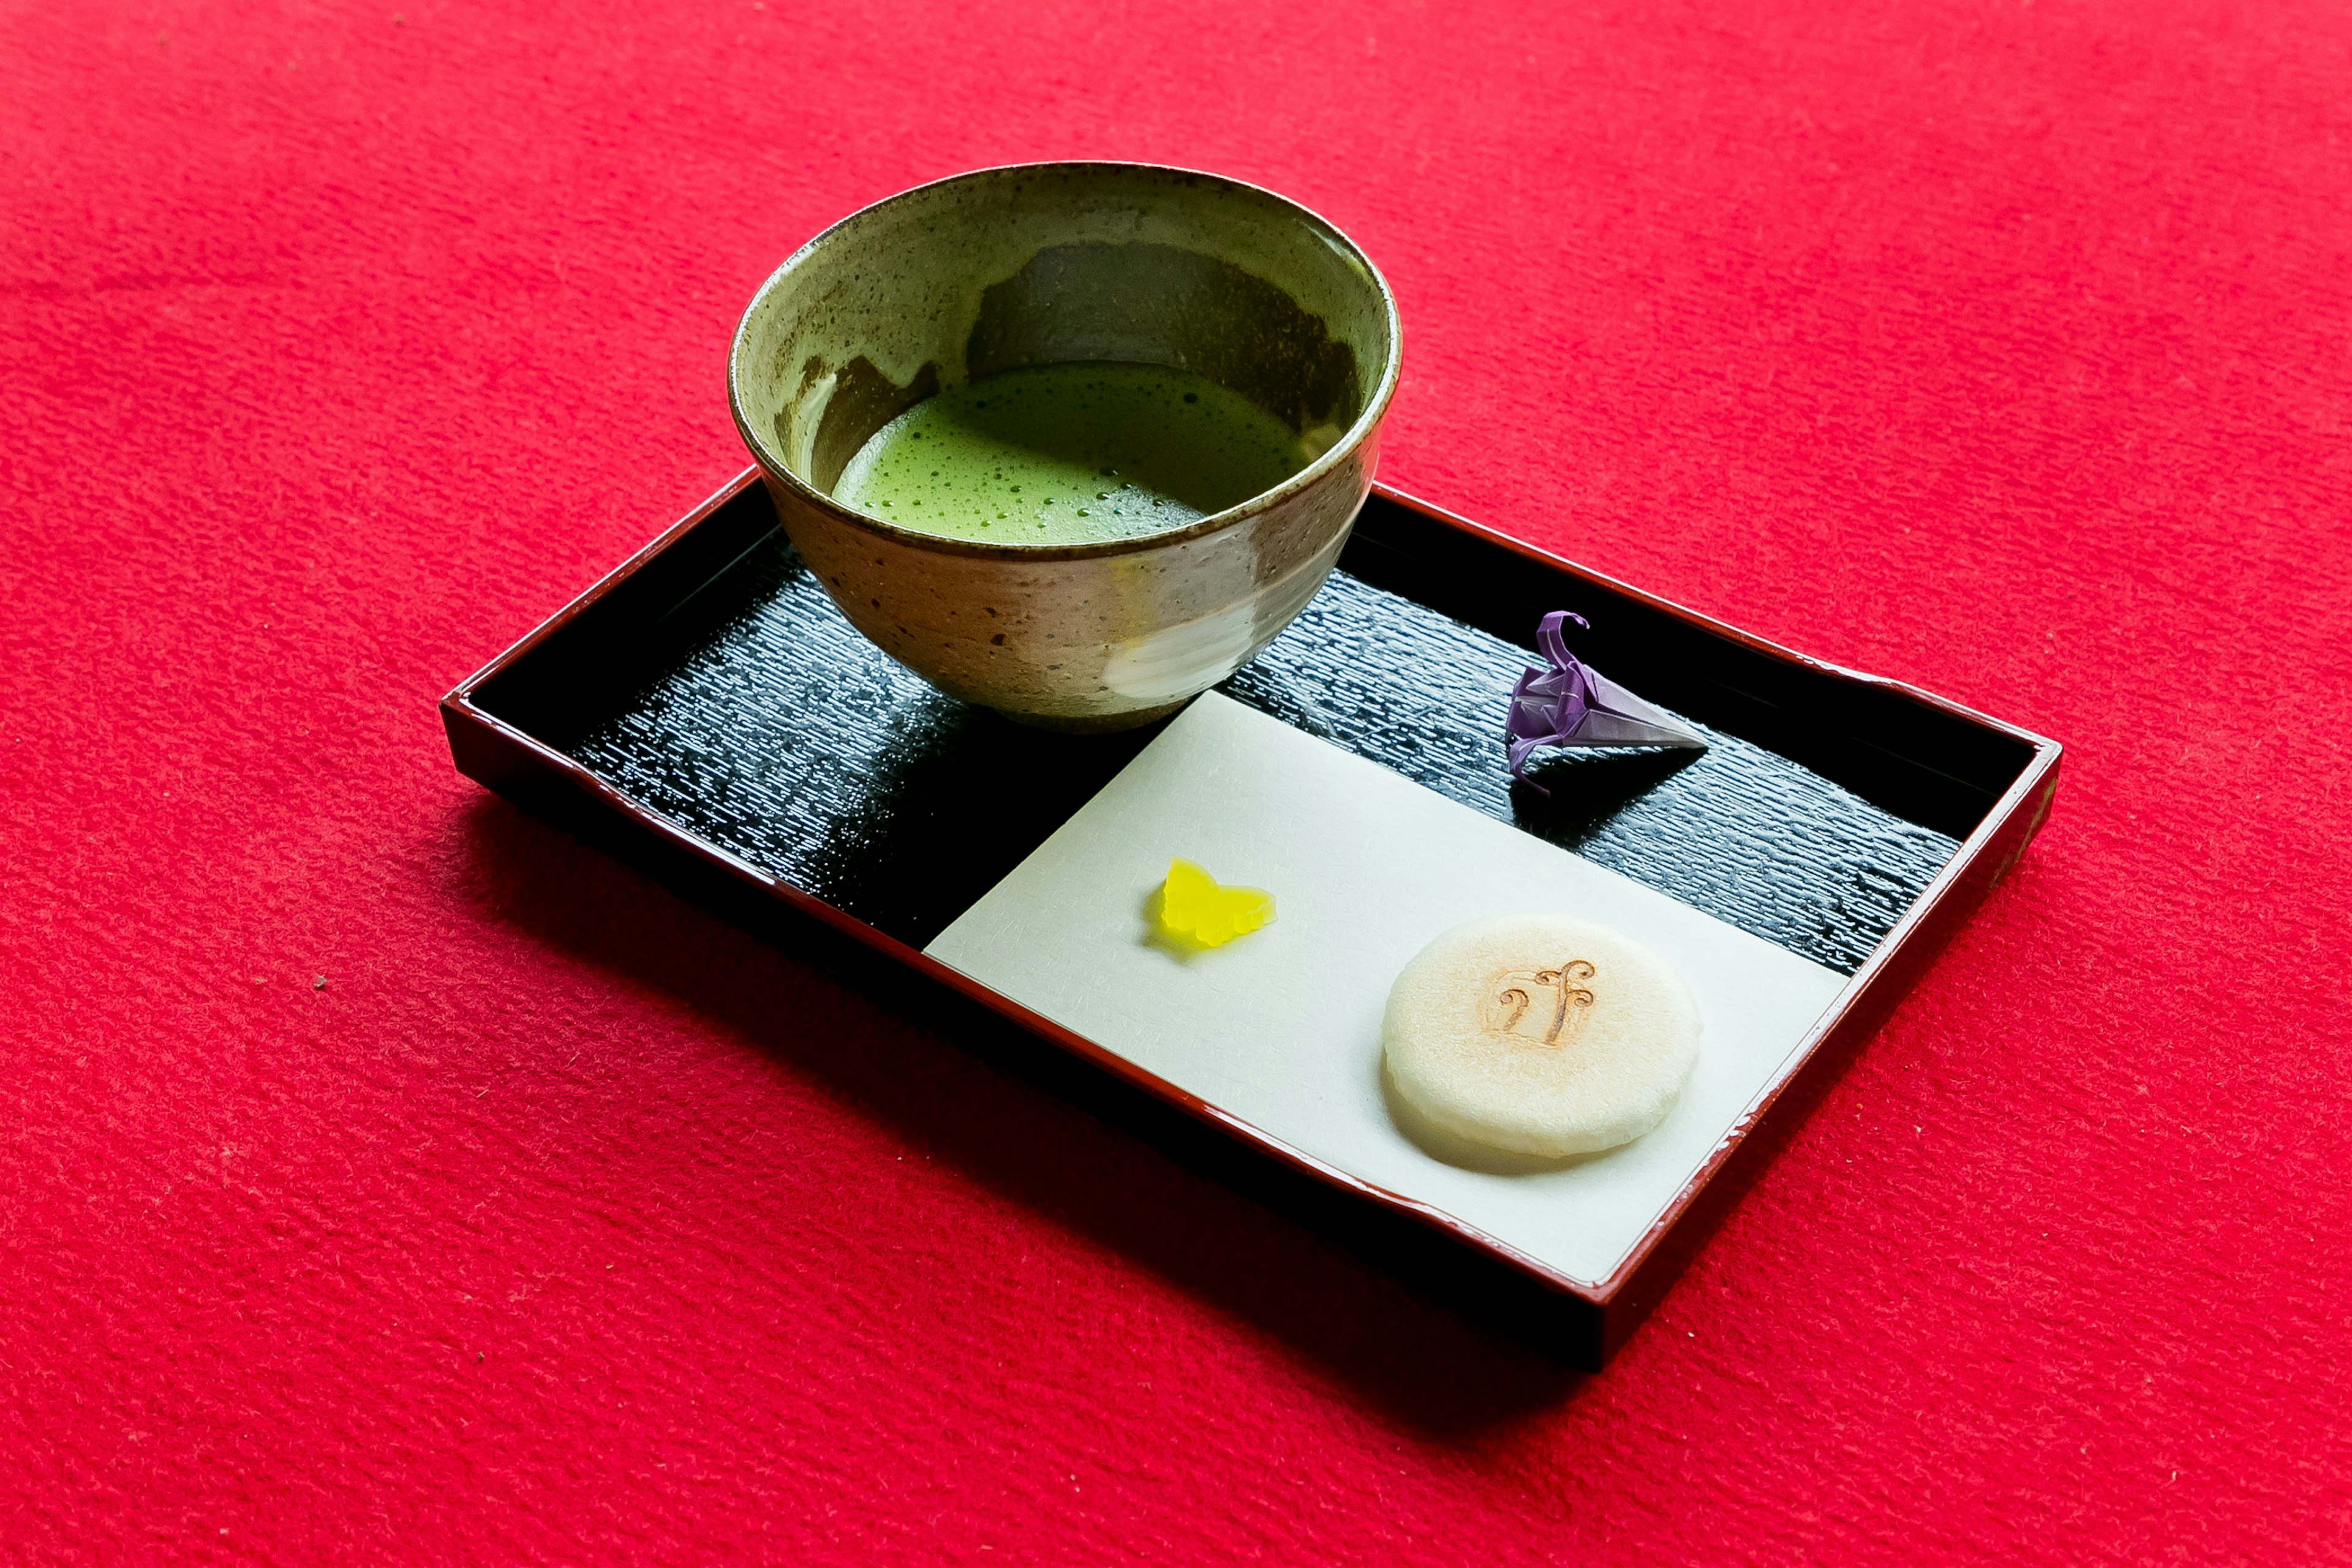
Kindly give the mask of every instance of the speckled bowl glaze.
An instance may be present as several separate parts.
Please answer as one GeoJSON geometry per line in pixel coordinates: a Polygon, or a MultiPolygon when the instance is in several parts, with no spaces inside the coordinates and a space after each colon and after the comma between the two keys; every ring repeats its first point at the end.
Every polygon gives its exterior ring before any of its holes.
{"type": "Polygon", "coordinates": [[[1335,563],[1372,479],[1376,435],[1397,381],[1399,320],[1386,282],[1353,244],[1318,216],[1266,191],[1212,175],[1150,165],[1082,163],[1013,166],[965,174],[897,195],[830,227],[789,258],[758,291],[736,331],[730,358],[730,405],[793,544],[858,631],[945,691],[1032,723],[1067,729],[1120,729],[1162,715],[1244,665],[1301,611],[1335,563]],[[887,421],[940,389],[1024,365],[1096,359],[1163,364],[1200,374],[1249,397],[1300,431],[1315,460],[1279,487],[1181,529],[1132,539],[1074,545],[1024,545],[939,538],[866,516],[832,496],[848,460],[887,421]]]}

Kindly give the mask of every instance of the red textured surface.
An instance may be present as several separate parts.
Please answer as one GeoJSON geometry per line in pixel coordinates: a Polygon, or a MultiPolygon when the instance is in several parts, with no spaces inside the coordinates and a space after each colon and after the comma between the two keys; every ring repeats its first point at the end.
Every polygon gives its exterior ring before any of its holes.
{"type": "Polygon", "coordinates": [[[2290,1563],[2352,1555],[2347,827],[2352,565],[2352,15],[2339,5],[1907,0],[1603,6],[636,4],[14,5],[0,15],[0,1555],[11,1560],[1573,1563],[2290,1563]],[[1801,648],[1945,691],[2071,743],[2053,826],[1606,1375],[1574,1379],[486,796],[450,769],[433,699],[740,466],[719,376],[725,335],[759,278],[823,223],[908,183],[987,162],[1075,153],[1181,161],[1263,181],[1328,213],[1389,269],[1409,327],[1387,479],[1801,648]]]}

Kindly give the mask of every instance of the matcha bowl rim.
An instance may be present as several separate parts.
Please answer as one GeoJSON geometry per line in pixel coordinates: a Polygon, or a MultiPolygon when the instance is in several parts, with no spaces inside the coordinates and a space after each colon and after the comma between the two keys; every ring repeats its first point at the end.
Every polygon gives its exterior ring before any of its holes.
{"type": "Polygon", "coordinates": [[[834,222],[799,247],[764,279],[740,317],[730,343],[727,375],[730,412],[740,436],[771,483],[782,484],[835,520],[905,546],[952,555],[1034,562],[1105,557],[1158,549],[1218,533],[1311,488],[1356,452],[1382,421],[1400,379],[1401,320],[1392,290],[1378,268],[1344,231],[1305,205],[1252,182],[1177,165],[1119,160],[1063,160],[984,166],[923,182],[866,205],[834,222]],[[902,527],[848,505],[803,478],[776,451],[772,438],[757,429],[744,409],[744,359],[752,327],[772,294],[787,284],[794,271],[839,237],[896,204],[958,184],[1027,174],[1045,176],[1088,174],[1156,176],[1202,184],[1272,203],[1312,231],[1363,272],[1379,301],[1387,341],[1380,373],[1356,416],[1328,447],[1278,485],[1179,527],[1104,541],[1036,544],[966,539],[902,527]]]}

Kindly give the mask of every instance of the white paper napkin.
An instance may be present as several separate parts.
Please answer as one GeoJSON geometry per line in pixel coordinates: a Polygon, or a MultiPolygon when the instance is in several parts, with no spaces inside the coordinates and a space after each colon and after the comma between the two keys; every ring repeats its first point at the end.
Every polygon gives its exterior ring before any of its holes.
{"type": "Polygon", "coordinates": [[[1612,1273],[1713,1149],[1775,1079],[1804,1037],[1849,981],[1844,977],[1213,692],[1200,699],[1047,841],[927,947],[929,954],[1320,1162],[1445,1212],[1576,1280],[1596,1284],[1612,1273]],[[1468,919],[1523,910],[1559,911],[1612,925],[1667,956],[1689,983],[1706,1021],[1698,1065],[1680,1103],[1658,1130],[1618,1150],[1559,1167],[1415,1142],[1397,1121],[1379,1073],[1381,1015],[1394,974],[1435,933],[1468,919]],[[1174,855],[1198,861],[1221,881],[1265,888],[1276,899],[1276,923],[1222,948],[1182,958],[1151,942],[1145,912],[1174,855]]]}

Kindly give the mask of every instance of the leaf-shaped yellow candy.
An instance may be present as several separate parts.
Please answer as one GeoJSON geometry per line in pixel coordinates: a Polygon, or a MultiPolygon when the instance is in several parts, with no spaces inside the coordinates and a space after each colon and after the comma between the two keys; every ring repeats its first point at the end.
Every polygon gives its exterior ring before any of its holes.
{"type": "Polygon", "coordinates": [[[1180,858],[1171,859],[1155,913],[1161,933],[1178,943],[1201,948],[1213,948],[1264,927],[1276,918],[1273,895],[1260,889],[1221,885],[1201,866],[1180,858]]]}

